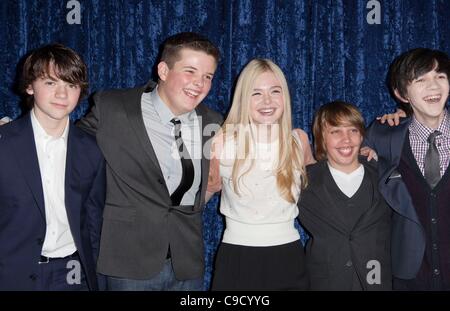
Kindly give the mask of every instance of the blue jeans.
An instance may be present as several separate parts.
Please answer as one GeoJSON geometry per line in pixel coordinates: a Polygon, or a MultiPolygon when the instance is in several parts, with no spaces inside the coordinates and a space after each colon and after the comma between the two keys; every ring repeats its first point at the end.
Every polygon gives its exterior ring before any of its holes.
{"type": "Polygon", "coordinates": [[[121,278],[111,276],[107,276],[107,289],[111,291],[203,291],[203,278],[188,280],[176,280],[170,259],[166,259],[166,261],[161,272],[152,278],[147,280],[141,280],[121,278]]]}

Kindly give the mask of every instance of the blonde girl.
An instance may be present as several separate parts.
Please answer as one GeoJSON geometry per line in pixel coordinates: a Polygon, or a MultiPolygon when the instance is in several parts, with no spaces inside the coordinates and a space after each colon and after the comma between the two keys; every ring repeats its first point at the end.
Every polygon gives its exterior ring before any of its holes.
{"type": "Polygon", "coordinates": [[[217,254],[212,290],[301,290],[307,288],[308,283],[305,271],[304,253],[298,230],[293,226],[298,213],[297,202],[302,188],[307,184],[305,165],[315,162],[311,151],[306,133],[299,129],[292,129],[290,96],[285,76],[279,67],[268,59],[254,59],[245,66],[238,79],[230,112],[220,132],[213,140],[211,166],[208,187],[208,198],[215,192],[222,190],[220,210],[225,217],[226,225],[222,241],[217,254]]]}

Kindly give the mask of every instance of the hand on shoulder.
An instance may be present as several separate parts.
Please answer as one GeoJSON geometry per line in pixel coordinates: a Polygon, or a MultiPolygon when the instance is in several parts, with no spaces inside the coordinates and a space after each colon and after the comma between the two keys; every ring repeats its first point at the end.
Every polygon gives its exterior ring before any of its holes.
{"type": "Polygon", "coordinates": [[[387,122],[389,126],[395,126],[399,125],[400,121],[400,118],[404,118],[407,117],[406,112],[403,110],[399,108],[398,108],[396,112],[388,114],[384,114],[383,116],[375,118],[382,124],[385,124],[387,120],[387,122]]]}
{"type": "Polygon", "coordinates": [[[299,138],[303,149],[304,155],[304,160],[305,166],[316,163],[316,161],[312,153],[312,152],[308,137],[305,131],[301,129],[297,128],[293,130],[296,134],[298,138],[299,138]]]}
{"type": "Polygon", "coordinates": [[[12,121],[12,119],[7,116],[0,119],[0,126],[8,123],[12,121]]]}

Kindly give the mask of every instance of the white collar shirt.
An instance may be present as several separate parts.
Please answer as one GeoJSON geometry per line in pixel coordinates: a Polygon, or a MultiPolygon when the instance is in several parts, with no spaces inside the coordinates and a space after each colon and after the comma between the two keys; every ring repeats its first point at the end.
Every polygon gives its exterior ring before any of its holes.
{"type": "Polygon", "coordinates": [[[67,145],[69,128],[69,120],[61,137],[53,137],[47,134],[40,124],[36,117],[33,109],[31,113],[31,119],[40,171],[45,207],[46,233],[41,253],[41,255],[54,258],[65,257],[75,252],[76,248],[69,224],[66,210],[65,199],[65,176],[67,145]]]}

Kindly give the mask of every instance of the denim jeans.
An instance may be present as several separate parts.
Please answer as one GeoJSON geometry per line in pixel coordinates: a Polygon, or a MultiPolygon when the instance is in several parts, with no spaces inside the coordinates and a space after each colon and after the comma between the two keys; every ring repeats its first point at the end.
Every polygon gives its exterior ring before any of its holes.
{"type": "Polygon", "coordinates": [[[161,272],[152,278],[147,280],[141,280],[121,278],[111,276],[107,276],[107,289],[111,291],[203,291],[203,278],[188,280],[176,280],[170,259],[166,259],[166,261],[161,272]]]}

